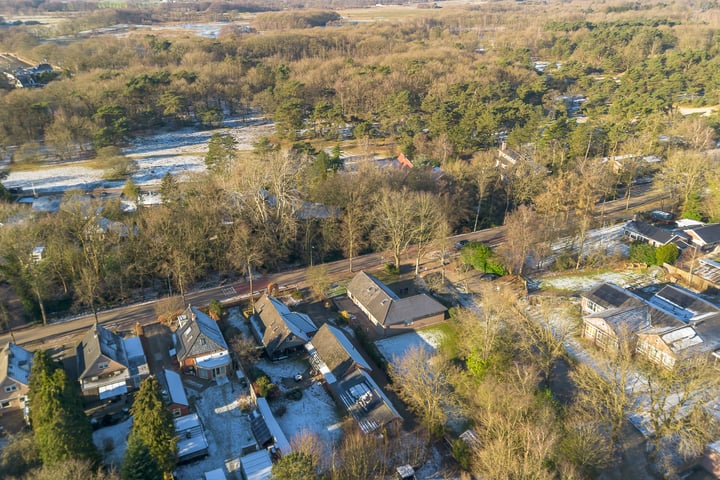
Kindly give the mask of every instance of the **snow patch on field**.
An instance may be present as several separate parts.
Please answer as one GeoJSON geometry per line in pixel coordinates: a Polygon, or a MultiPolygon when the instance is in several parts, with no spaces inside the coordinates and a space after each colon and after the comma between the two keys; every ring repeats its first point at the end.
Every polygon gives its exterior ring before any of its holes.
{"type": "Polygon", "coordinates": [[[341,426],[342,419],[337,415],[337,408],[332,399],[320,384],[316,382],[309,387],[303,390],[303,395],[300,400],[294,401],[287,399],[283,401],[286,409],[285,415],[275,417],[286,436],[291,441],[296,437],[304,432],[315,433],[325,447],[324,451],[330,451],[330,447],[340,439],[342,433],[341,426]]]}
{"type": "Polygon", "coordinates": [[[415,347],[427,349],[430,352],[434,354],[442,339],[444,333],[440,330],[433,329],[417,331],[395,336],[374,342],[385,359],[389,362],[393,363],[403,357],[406,352],[415,347]]]}
{"type": "Polygon", "coordinates": [[[239,456],[244,446],[255,442],[247,415],[241,412],[238,406],[237,399],[241,392],[239,387],[229,382],[223,384],[211,386],[201,391],[194,390],[186,385],[190,397],[196,399],[195,407],[203,425],[208,444],[209,454],[205,459],[180,466],[176,469],[177,478],[181,480],[195,480],[203,477],[203,473],[214,469],[221,468],[231,471],[237,467],[233,459],[239,456]]]}
{"type": "Polygon", "coordinates": [[[653,283],[657,280],[651,275],[643,272],[622,271],[624,272],[600,272],[592,274],[574,275],[565,275],[558,277],[551,277],[540,279],[541,288],[548,289],[548,288],[569,291],[587,291],[602,283],[613,283],[624,288],[639,287],[653,283]]]}
{"type": "Polygon", "coordinates": [[[128,435],[129,435],[133,420],[130,418],[123,422],[110,426],[99,429],[93,432],[93,442],[104,457],[105,464],[110,465],[114,465],[119,468],[122,464],[123,458],[125,453],[128,435]]]}
{"type": "MultiPolygon", "coordinates": [[[[138,170],[132,176],[133,181],[140,186],[150,186],[159,184],[163,176],[168,173],[179,175],[181,179],[188,174],[205,171],[204,158],[208,148],[208,142],[213,133],[230,134],[237,142],[237,148],[242,151],[251,151],[253,144],[262,136],[268,136],[274,134],[274,124],[258,116],[245,119],[231,118],[224,122],[225,127],[209,130],[200,130],[194,127],[142,137],[133,140],[123,153],[137,162],[138,170]]],[[[103,180],[104,171],[70,163],[66,164],[50,165],[43,168],[30,171],[11,172],[2,183],[9,188],[22,188],[28,191],[34,189],[39,192],[61,192],[72,189],[93,189],[101,186],[108,187],[122,186],[124,182],[111,182],[103,180]]]]}

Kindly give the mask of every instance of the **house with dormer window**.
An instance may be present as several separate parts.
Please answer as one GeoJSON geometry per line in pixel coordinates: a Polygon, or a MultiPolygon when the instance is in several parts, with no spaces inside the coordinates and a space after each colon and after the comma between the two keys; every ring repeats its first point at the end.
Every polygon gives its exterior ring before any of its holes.
{"type": "Polygon", "coordinates": [[[29,384],[29,379],[33,356],[33,353],[13,343],[9,343],[0,353],[0,410],[4,411],[24,408],[29,384]]]}
{"type": "Polygon", "coordinates": [[[77,348],[77,355],[79,378],[83,397],[88,401],[105,400],[120,396],[138,388],[141,381],[149,375],[149,370],[146,358],[139,337],[124,338],[98,324],[94,324],[83,338],[77,348]]]}
{"type": "Polygon", "coordinates": [[[228,347],[223,335],[217,323],[211,317],[194,306],[189,306],[178,318],[179,325],[174,335],[176,354],[181,367],[187,371],[194,371],[199,378],[210,379],[227,376],[231,366],[231,360],[228,347]]]}

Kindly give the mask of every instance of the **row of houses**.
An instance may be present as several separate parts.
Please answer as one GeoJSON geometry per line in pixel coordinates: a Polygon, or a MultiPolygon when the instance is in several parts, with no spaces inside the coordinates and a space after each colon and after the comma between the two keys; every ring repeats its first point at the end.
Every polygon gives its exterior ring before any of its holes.
{"type": "MultiPolygon", "coordinates": [[[[150,374],[140,337],[123,338],[96,323],[90,328],[76,348],[77,371],[82,395],[86,403],[107,400],[123,395],[139,387],[140,382],[150,374]]],[[[13,343],[9,343],[0,354],[0,407],[2,411],[26,409],[29,383],[33,357],[33,353],[13,343]]]]}
{"type": "MultiPolygon", "coordinates": [[[[125,337],[96,323],[92,325],[76,347],[77,377],[85,404],[109,400],[129,393],[137,389],[144,378],[150,375],[145,350],[141,336],[125,337]]],[[[175,335],[175,347],[172,352],[180,366],[192,369],[200,378],[209,379],[227,375],[231,364],[228,347],[216,322],[197,308],[189,306],[180,317],[180,325],[175,335]]],[[[25,405],[33,354],[20,346],[10,343],[0,353],[0,409],[23,409],[25,405]]],[[[155,373],[169,394],[182,401],[173,402],[178,417],[187,413],[187,399],[180,395],[181,388],[177,372],[166,370],[155,373]]]]}
{"type": "Polygon", "coordinates": [[[618,349],[621,342],[632,341],[636,354],[655,364],[671,369],[685,360],[702,355],[710,355],[720,367],[720,308],[690,291],[676,285],[669,284],[662,287],[658,292],[647,298],[629,290],[610,283],[604,283],[583,294],[581,302],[583,314],[583,336],[602,349],[618,349]]]}
{"type": "MultiPolygon", "coordinates": [[[[250,319],[251,330],[257,342],[263,346],[268,358],[277,360],[304,349],[308,353],[312,371],[322,375],[327,390],[338,406],[348,413],[365,433],[373,432],[399,421],[401,417],[373,377],[375,372],[356,344],[354,338],[338,327],[327,323],[318,328],[308,315],[291,311],[284,303],[269,295],[264,295],[255,305],[255,312],[250,319]]],[[[386,332],[399,333],[410,327],[418,327],[444,321],[447,308],[426,294],[420,294],[402,298],[371,274],[360,271],[347,286],[347,295],[374,325],[386,332]]]]}
{"type": "Polygon", "coordinates": [[[658,247],[674,243],[681,249],[692,247],[702,252],[711,252],[720,247],[720,224],[706,224],[694,221],[680,221],[675,228],[663,228],[634,218],[624,226],[624,235],[632,240],[647,243],[653,246],[658,247]]]}

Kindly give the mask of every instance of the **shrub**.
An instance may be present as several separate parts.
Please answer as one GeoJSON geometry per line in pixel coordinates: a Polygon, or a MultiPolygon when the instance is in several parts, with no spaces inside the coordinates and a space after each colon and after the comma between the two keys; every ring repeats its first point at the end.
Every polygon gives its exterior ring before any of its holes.
{"type": "Polygon", "coordinates": [[[679,255],[679,248],[673,243],[657,247],[645,243],[637,242],[630,246],[630,257],[633,261],[643,263],[649,266],[656,265],[662,265],[665,263],[671,264],[675,262],[679,255]]]}
{"type": "Polygon", "coordinates": [[[212,318],[217,321],[222,317],[223,311],[223,306],[218,300],[214,299],[210,301],[208,308],[208,315],[212,318]]]}
{"type": "Polygon", "coordinates": [[[636,242],[631,245],[629,254],[631,259],[636,262],[643,263],[649,266],[651,265],[655,265],[656,263],[655,247],[646,243],[640,242],[636,242]]]}
{"type": "Polygon", "coordinates": [[[301,389],[296,387],[292,389],[285,393],[285,397],[290,400],[297,401],[301,399],[303,394],[301,389]]]}
{"type": "Polygon", "coordinates": [[[392,263],[388,263],[384,265],[384,272],[390,275],[398,275],[400,272],[398,267],[397,267],[392,263]]]}
{"type": "Polygon", "coordinates": [[[460,439],[456,439],[452,444],[452,454],[455,459],[463,470],[469,470],[472,454],[471,450],[469,446],[464,440],[460,439]]]}
{"type": "Polygon", "coordinates": [[[663,265],[664,263],[673,264],[677,259],[679,255],[679,249],[677,245],[672,243],[657,248],[655,252],[655,259],[657,265],[663,265]]]}
{"type": "Polygon", "coordinates": [[[277,385],[271,382],[270,378],[266,376],[262,376],[255,381],[255,389],[258,396],[264,397],[268,397],[273,396],[278,389],[277,385]]]}
{"type": "Polygon", "coordinates": [[[502,276],[507,274],[506,270],[497,260],[494,253],[490,247],[484,243],[471,241],[462,248],[461,255],[461,262],[466,265],[470,265],[475,269],[487,273],[494,273],[502,276]]]}

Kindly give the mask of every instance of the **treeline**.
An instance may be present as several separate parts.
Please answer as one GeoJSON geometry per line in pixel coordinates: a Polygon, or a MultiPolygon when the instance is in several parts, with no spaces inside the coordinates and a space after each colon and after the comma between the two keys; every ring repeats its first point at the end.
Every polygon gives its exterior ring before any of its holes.
{"type": "Polygon", "coordinates": [[[326,26],[328,23],[340,20],[342,18],[338,13],[330,11],[294,11],[292,12],[264,13],[255,17],[251,23],[253,27],[259,30],[279,30],[296,29],[318,27],[326,26]]]}
{"type": "MultiPolygon", "coordinates": [[[[35,38],[22,28],[0,32],[2,48],[33,58],[45,58],[64,69],[63,78],[40,90],[5,92],[0,99],[0,141],[5,145],[44,143],[52,150],[63,153],[68,143],[121,144],[128,137],[159,126],[192,123],[217,125],[225,115],[241,113],[250,107],[260,108],[277,122],[279,136],[292,140],[299,136],[337,137],[338,128],[348,123],[356,127],[356,136],[371,135],[395,139],[405,154],[437,163],[498,145],[505,134],[508,145],[534,144],[537,161],[554,167],[552,157],[626,153],[634,137],[647,136],[646,153],[661,152],[667,147],[658,139],[672,131],[678,119],[673,114],[676,102],[710,106],[718,102],[717,44],[712,28],[699,35],[672,21],[630,21],[582,22],[567,26],[552,20],[546,25],[524,18],[539,30],[533,36],[508,23],[523,11],[510,14],[452,10],[430,17],[421,17],[397,23],[290,31],[252,35],[230,28],[217,40],[163,37],[137,34],[124,38],[87,39],[62,46],[35,38]],[[544,75],[532,69],[532,58],[552,61],[544,75]],[[585,98],[578,111],[572,110],[565,99],[579,94],[585,98]],[[579,114],[588,120],[584,123],[574,121],[579,114]],[[436,149],[446,152],[439,159],[436,149]]],[[[279,28],[291,20],[310,26],[335,14],[278,14],[257,17],[279,28]]],[[[714,128],[717,117],[706,120],[714,128]]]]}
{"type": "MultiPolygon", "coordinates": [[[[278,137],[259,142],[253,155],[221,154],[209,163],[210,173],[181,186],[169,176],[162,187],[164,206],[128,216],[111,204],[102,211],[85,205],[76,192],[60,214],[2,231],[3,275],[23,300],[32,319],[80,305],[90,309],[128,299],[145,290],[184,292],[198,279],[217,272],[232,275],[257,265],[268,269],[350,257],[366,251],[388,250],[396,263],[410,244],[418,245],[418,255],[449,233],[505,223],[509,228],[502,257],[510,273],[523,273],[528,256],[542,259],[559,236],[575,237],[575,250],[558,259],[558,265],[575,267],[595,261],[585,253],[585,234],[596,225],[604,200],[623,193],[629,202],[636,178],[658,173],[653,165],[631,160],[615,167],[604,155],[657,153],[665,157],[658,179],[687,217],[720,219],[718,162],[704,152],[714,143],[716,118],[681,117],[671,107],[679,95],[695,94],[699,103],[713,99],[717,50],[710,29],[700,38],[666,25],[650,26],[637,22],[595,22],[563,36],[540,21],[536,38],[501,29],[511,19],[496,9],[491,14],[462,11],[397,23],[224,37],[216,40],[139,35],[83,40],[63,46],[4,31],[4,47],[28,42],[22,52],[64,66],[65,77],[41,89],[11,91],[0,97],[0,145],[16,145],[13,162],[35,162],[39,140],[61,158],[73,158],[79,146],[106,147],[164,125],[219,124],[225,116],[260,108],[274,119],[278,137]],[[336,143],[348,124],[355,138],[351,145],[358,158],[371,158],[381,141],[390,145],[390,154],[406,153],[416,166],[409,172],[342,174],[338,151],[330,155],[316,146],[336,143]],[[505,172],[498,169],[495,148],[503,141],[519,150],[524,160],[505,172]],[[531,57],[563,60],[560,67],[541,75],[532,68],[531,57]],[[303,202],[317,202],[337,209],[318,217],[307,213],[303,202]],[[99,231],[100,217],[125,223],[119,232],[99,231]],[[47,247],[47,260],[39,264],[28,261],[34,245],[47,247]],[[644,44],[643,57],[625,71],[615,70],[638,55],[634,41],[644,44]],[[567,99],[580,94],[586,99],[575,112],[567,99]],[[478,36],[478,31],[492,32],[492,39],[478,36]]],[[[4,205],[2,219],[11,218],[16,209],[4,205]]],[[[126,197],[137,198],[137,187],[127,186],[126,197]]]]}
{"type": "MultiPolygon", "coordinates": [[[[453,455],[463,470],[486,479],[528,478],[543,479],[566,478],[590,479],[603,475],[627,477],[630,465],[642,461],[636,456],[647,453],[649,468],[668,477],[686,466],[683,462],[701,456],[707,443],[717,438],[719,425],[716,418],[703,407],[718,395],[719,381],[707,357],[672,371],[633,359],[634,345],[629,341],[622,342],[617,350],[594,353],[592,365],[578,364],[569,358],[564,345],[578,335],[582,327],[576,308],[556,297],[534,297],[532,307],[519,298],[526,295],[507,286],[487,285],[477,293],[483,301],[482,313],[455,309],[445,326],[443,338],[435,353],[419,347],[411,349],[389,367],[392,386],[430,434],[450,440],[453,455]],[[631,415],[644,418],[654,434],[647,437],[647,451],[639,454],[631,450],[628,419],[631,415]],[[670,398],[680,399],[668,408],[670,398]]],[[[358,456],[358,460],[367,461],[366,456],[358,456]]]]}

